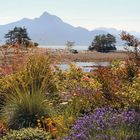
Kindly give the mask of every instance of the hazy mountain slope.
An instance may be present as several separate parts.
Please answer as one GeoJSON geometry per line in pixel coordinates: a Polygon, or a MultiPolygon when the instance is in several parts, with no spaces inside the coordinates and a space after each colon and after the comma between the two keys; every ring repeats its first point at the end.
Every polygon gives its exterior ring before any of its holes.
{"type": "MultiPolygon", "coordinates": [[[[25,18],[16,22],[4,25],[0,25],[0,41],[3,42],[4,42],[4,34],[8,32],[9,30],[14,28],[15,26],[26,27],[30,37],[33,41],[37,42],[42,45],[63,45],[65,44],[67,40],[76,42],[76,45],[89,45],[93,39],[95,35],[101,34],[105,34],[109,33],[113,34],[117,37],[118,45],[121,42],[118,35],[120,32],[120,31],[115,29],[109,28],[99,28],[92,31],[88,31],[87,29],[80,27],[74,27],[64,22],[58,17],[54,15],[52,15],[46,12],[44,12],[40,17],[33,19],[29,19],[25,18]]],[[[138,34],[140,37],[140,33],[136,33],[138,37],[138,34]]]]}

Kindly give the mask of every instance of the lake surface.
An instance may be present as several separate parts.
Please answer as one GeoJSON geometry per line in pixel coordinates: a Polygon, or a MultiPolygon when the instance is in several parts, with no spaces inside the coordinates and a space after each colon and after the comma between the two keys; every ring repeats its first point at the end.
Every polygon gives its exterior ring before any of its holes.
{"type": "MultiPolygon", "coordinates": [[[[86,72],[90,72],[96,69],[100,66],[105,67],[110,65],[110,62],[72,62],[72,64],[74,64],[78,67],[82,68],[84,72],[85,71],[86,72]]],[[[66,70],[69,69],[69,64],[65,63],[63,63],[59,65],[62,70],[66,70]]]]}
{"type": "MultiPolygon", "coordinates": [[[[82,68],[84,70],[82,71],[89,72],[93,71],[93,70],[98,68],[98,66],[103,66],[101,67],[109,66],[110,64],[110,62],[71,62],[74,64],[78,67],[82,68]]],[[[41,46],[39,47],[44,48],[59,49],[64,49],[67,47],[65,46],[41,46]]],[[[73,46],[72,48],[77,50],[80,51],[84,50],[88,50],[88,46],[73,46]]],[[[65,63],[63,63],[59,65],[61,69],[65,70],[69,69],[69,64],[65,63]]],[[[116,47],[118,51],[122,51],[122,50],[124,51],[125,50],[123,46],[116,46],[116,47]]]]}

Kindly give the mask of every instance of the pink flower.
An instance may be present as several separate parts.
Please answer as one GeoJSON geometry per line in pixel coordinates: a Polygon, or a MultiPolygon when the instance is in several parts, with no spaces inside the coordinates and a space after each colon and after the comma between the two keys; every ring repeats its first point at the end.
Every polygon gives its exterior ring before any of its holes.
{"type": "Polygon", "coordinates": [[[91,79],[89,77],[85,76],[84,75],[81,79],[81,81],[89,81],[91,79]]]}

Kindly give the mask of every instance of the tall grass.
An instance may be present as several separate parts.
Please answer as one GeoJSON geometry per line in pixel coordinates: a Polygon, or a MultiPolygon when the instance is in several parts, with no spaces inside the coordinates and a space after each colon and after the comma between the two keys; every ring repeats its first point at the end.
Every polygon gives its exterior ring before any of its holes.
{"type": "Polygon", "coordinates": [[[7,77],[3,80],[5,84],[4,93],[5,91],[5,102],[3,106],[1,111],[2,117],[5,121],[9,128],[16,129],[22,128],[25,127],[34,127],[38,116],[49,116],[50,102],[49,102],[47,97],[54,93],[55,89],[55,86],[53,82],[53,76],[50,65],[50,61],[48,57],[44,56],[33,56],[29,58],[25,67],[22,72],[7,77]]]}
{"type": "Polygon", "coordinates": [[[7,96],[7,100],[5,105],[2,110],[2,116],[9,128],[13,129],[17,129],[25,127],[34,127],[38,116],[42,116],[47,115],[49,116],[49,107],[50,109],[49,103],[46,99],[46,98],[45,94],[38,92],[38,91],[31,94],[27,91],[22,90],[18,90],[20,91],[14,94],[10,94],[7,96]]]}

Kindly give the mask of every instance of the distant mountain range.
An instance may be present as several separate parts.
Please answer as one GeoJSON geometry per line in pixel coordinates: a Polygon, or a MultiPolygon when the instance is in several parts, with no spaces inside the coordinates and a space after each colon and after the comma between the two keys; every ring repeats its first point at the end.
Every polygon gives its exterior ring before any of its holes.
{"type": "MultiPolygon", "coordinates": [[[[91,31],[88,30],[82,27],[75,27],[63,21],[58,17],[54,15],[52,15],[46,12],[44,12],[40,17],[33,19],[24,18],[24,19],[11,23],[4,25],[0,25],[0,39],[1,43],[4,42],[4,36],[7,32],[15,27],[15,26],[20,27],[26,27],[30,37],[34,42],[38,42],[41,45],[65,45],[67,41],[73,41],[77,44],[75,45],[90,45],[90,44],[95,36],[96,35],[109,33],[115,35],[117,39],[117,45],[122,45],[122,41],[120,40],[119,35],[121,32],[121,30],[118,30],[114,28],[98,28],[91,31]]],[[[140,38],[140,33],[136,32],[131,32],[132,34],[138,36],[136,37],[140,38]]]]}

